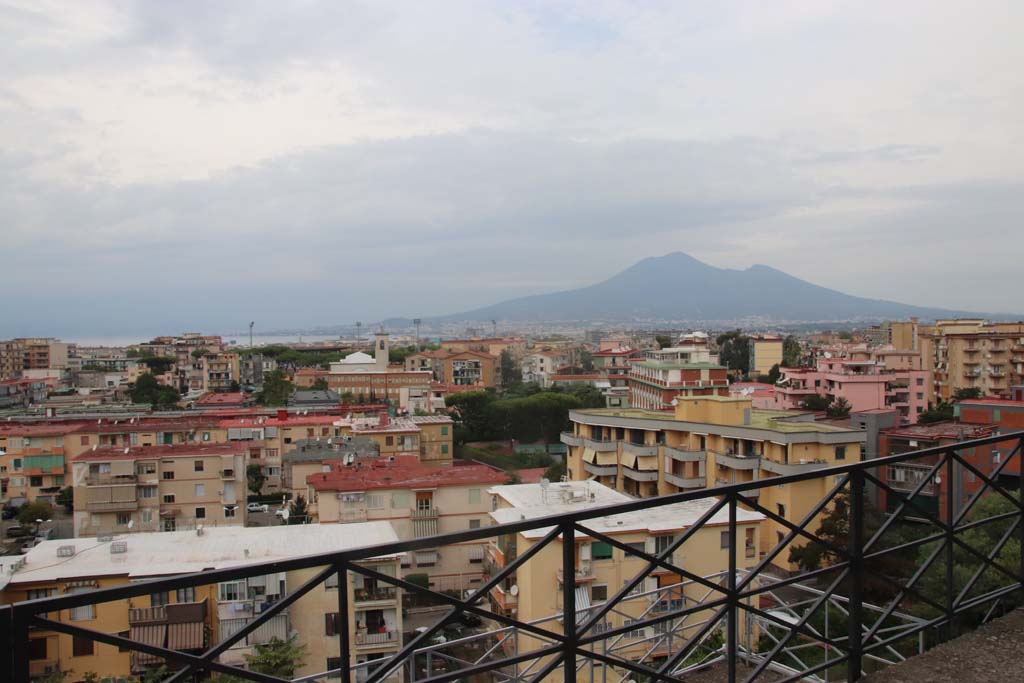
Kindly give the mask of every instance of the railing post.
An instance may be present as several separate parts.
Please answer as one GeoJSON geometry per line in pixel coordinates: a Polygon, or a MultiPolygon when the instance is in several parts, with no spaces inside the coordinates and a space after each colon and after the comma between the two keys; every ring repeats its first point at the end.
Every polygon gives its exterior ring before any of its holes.
{"type": "Polygon", "coordinates": [[[563,677],[564,683],[576,683],[576,649],[578,640],[576,621],[575,588],[575,531],[572,523],[562,523],[562,534],[563,610],[563,619],[565,639],[564,648],[563,677]]]}
{"type": "Polygon", "coordinates": [[[337,633],[339,645],[340,677],[341,683],[351,683],[351,669],[349,652],[351,640],[350,635],[349,613],[350,609],[348,572],[346,563],[339,562],[335,565],[338,590],[338,615],[337,633]]]}
{"type": "MultiPolygon", "coordinates": [[[[860,680],[862,672],[863,570],[864,519],[865,505],[865,482],[863,470],[857,469],[850,472],[850,528],[848,540],[848,548],[850,567],[850,583],[848,611],[848,654],[847,681],[851,683],[860,680]]],[[[826,603],[826,618],[829,604],[826,603]]]]}
{"type": "MultiPolygon", "coordinates": [[[[1019,441],[1017,448],[1018,466],[1018,482],[1019,488],[1018,492],[1020,501],[1024,504],[1024,436],[1019,441]]],[[[1024,513],[1018,512],[1020,525],[1018,529],[1018,534],[1020,545],[1020,565],[1019,567],[1021,583],[1024,584],[1024,513]]]]}
{"type": "MultiPolygon", "coordinates": [[[[13,610],[9,607],[0,607],[0,643],[7,643],[14,644],[12,618],[13,610]]],[[[13,680],[12,675],[13,662],[12,657],[13,647],[0,647],[0,676],[7,679],[13,680]]]]}
{"type": "Polygon", "coordinates": [[[727,618],[727,653],[728,683],[737,683],[738,635],[737,631],[739,603],[737,597],[736,583],[737,561],[737,503],[735,494],[729,493],[728,498],[728,505],[729,517],[728,526],[729,532],[727,594],[728,603],[727,618]]]}
{"type": "Polygon", "coordinates": [[[946,535],[945,544],[946,566],[946,635],[947,640],[951,640],[955,637],[954,622],[955,612],[954,603],[956,596],[954,577],[954,544],[955,530],[953,525],[955,520],[954,505],[954,495],[956,488],[953,481],[955,459],[952,450],[947,452],[946,459],[945,475],[947,480],[946,485],[946,535]]]}
{"type": "Polygon", "coordinates": [[[12,637],[7,646],[11,649],[11,681],[15,683],[27,683],[29,679],[29,615],[22,609],[12,608],[11,621],[11,632],[12,637]]]}

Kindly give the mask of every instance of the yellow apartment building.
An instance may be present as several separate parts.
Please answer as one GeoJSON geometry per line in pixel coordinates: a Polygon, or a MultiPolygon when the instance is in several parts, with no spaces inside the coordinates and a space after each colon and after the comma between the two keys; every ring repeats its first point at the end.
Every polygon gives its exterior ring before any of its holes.
{"type": "MultiPolygon", "coordinates": [[[[562,632],[561,619],[564,581],[561,536],[532,557],[490,594],[492,609],[556,632],[562,632]]],[[[630,497],[597,482],[570,481],[560,483],[493,486],[489,491],[493,501],[492,522],[500,524],[630,501],[630,497]]],[[[722,509],[671,555],[671,563],[716,583],[728,572],[729,545],[737,543],[737,563],[741,571],[755,566],[763,515],[743,509],[737,509],[737,539],[731,539],[728,529],[728,509],[722,509]]],[[[573,584],[578,623],[582,623],[645,568],[648,562],[609,544],[577,532],[574,541],[575,574],[573,584]]],[[[651,554],[662,553],[715,503],[713,499],[657,507],[585,521],[580,525],[651,554]]],[[[667,570],[654,571],[594,629],[598,633],[719,598],[719,594],[667,570]]],[[[648,662],[679,650],[711,614],[710,610],[693,614],[671,629],[666,621],[656,626],[640,627],[606,640],[598,650],[619,658],[648,662]]],[[[491,575],[525,552],[551,531],[548,527],[498,537],[488,545],[488,570],[491,575]]],[[[528,634],[519,633],[517,647],[522,654],[548,644],[528,634]]],[[[588,663],[594,680],[604,680],[598,664],[588,663]]],[[[561,667],[552,674],[552,681],[561,680],[561,667]]],[[[619,680],[618,676],[608,672],[609,680],[619,680]]]]}
{"type": "MultiPolygon", "coordinates": [[[[117,534],[110,540],[87,538],[42,542],[0,579],[0,600],[3,604],[124,585],[138,581],[256,563],[294,559],[322,553],[398,541],[388,522],[371,522],[352,526],[321,525],[251,528],[209,528],[198,531],[117,534]]],[[[51,618],[99,631],[124,635],[141,642],[198,654],[240,630],[268,606],[292,592],[318,572],[319,568],[282,572],[102,603],[51,614],[51,618]]],[[[220,656],[220,662],[244,667],[244,656],[274,637],[285,639],[295,634],[307,657],[296,675],[312,675],[341,666],[337,634],[337,577],[316,588],[220,656]]],[[[139,674],[162,664],[160,658],[50,631],[33,632],[30,642],[30,671],[34,677],[57,671],[68,672],[70,680],[81,680],[89,671],[106,677],[139,674]]],[[[352,572],[349,584],[350,666],[398,651],[402,630],[401,592],[395,587],[381,586],[352,572]]],[[[394,554],[359,563],[391,576],[396,575],[402,555],[394,554]]]]}
{"type": "Polygon", "coordinates": [[[984,396],[1008,394],[1011,386],[1024,383],[1024,323],[990,323],[980,319],[937,320],[934,325],[921,327],[919,331],[919,344],[925,369],[932,369],[934,379],[934,395],[937,400],[951,400],[958,389],[977,389],[984,396]]]}
{"type": "MultiPolygon", "coordinates": [[[[754,409],[750,398],[709,396],[679,398],[673,414],[660,411],[601,409],[569,411],[573,430],[561,436],[567,447],[567,470],[570,480],[594,480],[634,497],[647,497],[806,472],[860,460],[867,437],[863,431],[815,421],[811,413],[754,409]]],[[[835,483],[830,479],[815,479],[793,484],[763,488],[749,493],[763,506],[792,522],[801,520],[835,483]]],[[[766,519],[761,536],[761,553],[770,550],[787,531],[782,525],[766,519]]],[[[789,556],[783,552],[780,562],[789,556]]]]}
{"type": "Polygon", "coordinates": [[[172,531],[199,527],[244,526],[246,517],[246,448],[243,444],[225,443],[95,448],[78,455],[72,462],[72,481],[74,488],[74,525],[76,537],[130,531],[172,531]]]}
{"type": "Polygon", "coordinates": [[[218,353],[209,353],[201,357],[200,361],[203,383],[202,390],[213,392],[227,392],[232,390],[232,383],[240,383],[240,364],[241,358],[239,354],[232,352],[220,352],[218,353]]]}
{"type": "Polygon", "coordinates": [[[767,375],[773,366],[777,364],[781,367],[783,363],[783,338],[775,336],[754,336],[749,339],[749,374],[753,376],[760,374],[767,375]]]}
{"type": "MultiPolygon", "coordinates": [[[[392,524],[400,539],[409,540],[486,526],[492,503],[486,493],[488,487],[509,481],[505,472],[483,465],[454,465],[442,468],[424,465],[415,457],[399,455],[393,459],[364,460],[356,459],[350,464],[334,462],[329,465],[329,471],[311,474],[306,477],[310,512],[320,524],[385,520],[392,524]]],[[[403,573],[427,572],[434,590],[464,590],[476,587],[481,583],[485,544],[476,542],[421,550],[410,554],[403,560],[403,573]]]]}

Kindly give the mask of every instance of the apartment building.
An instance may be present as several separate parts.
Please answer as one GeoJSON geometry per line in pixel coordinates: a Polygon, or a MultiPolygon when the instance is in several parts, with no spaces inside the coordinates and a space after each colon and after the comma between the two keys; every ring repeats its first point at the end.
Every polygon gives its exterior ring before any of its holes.
{"type": "Polygon", "coordinates": [[[231,352],[219,352],[217,353],[208,353],[199,359],[199,363],[202,376],[202,390],[209,392],[229,392],[237,389],[240,385],[241,372],[240,368],[241,358],[239,354],[231,352]]]}
{"type": "Polygon", "coordinates": [[[516,359],[521,358],[526,350],[526,340],[516,337],[504,337],[482,338],[474,337],[467,339],[457,339],[441,340],[439,344],[441,349],[447,351],[478,351],[486,353],[497,358],[506,350],[516,359]]]}
{"type": "MultiPolygon", "coordinates": [[[[0,601],[7,603],[125,585],[136,581],[264,562],[296,559],[324,552],[398,541],[388,522],[372,522],[348,526],[324,525],[248,528],[205,528],[201,531],[117,534],[110,539],[84,538],[43,542],[32,549],[4,579],[0,601]]],[[[125,634],[137,641],[198,654],[240,630],[268,606],[293,592],[319,570],[315,568],[281,572],[234,581],[202,585],[61,611],[49,617],[99,631],[125,634]]],[[[295,674],[304,676],[339,668],[337,579],[315,588],[219,657],[220,662],[244,667],[244,656],[274,637],[285,639],[293,635],[305,648],[305,663],[295,674]]],[[[111,677],[140,675],[164,662],[160,658],[50,631],[34,631],[30,641],[30,673],[35,676],[67,671],[71,680],[82,680],[89,672],[111,677]]],[[[380,586],[353,573],[348,586],[351,666],[396,652],[400,647],[402,627],[401,592],[396,587],[380,586]]],[[[397,575],[401,555],[388,555],[359,563],[391,576],[397,575]]]]}
{"type": "Polygon", "coordinates": [[[606,405],[611,408],[620,407],[629,407],[630,390],[628,377],[632,366],[632,362],[643,358],[643,352],[629,347],[617,346],[596,351],[591,354],[595,371],[607,379],[608,387],[605,391],[606,405]]]}
{"type": "MultiPolygon", "coordinates": [[[[488,487],[508,482],[506,472],[484,465],[454,465],[442,468],[425,466],[414,456],[397,455],[392,459],[363,460],[356,459],[349,464],[332,462],[329,471],[309,474],[306,478],[311,513],[320,524],[388,520],[402,541],[486,526],[492,503],[485,493],[488,487]]],[[[430,576],[431,587],[440,590],[465,590],[480,585],[482,575],[484,544],[475,542],[416,551],[403,559],[403,574],[423,572],[430,576]]]]}
{"type": "Polygon", "coordinates": [[[330,364],[330,370],[326,376],[328,388],[343,396],[350,395],[361,401],[375,402],[379,400],[386,400],[408,412],[431,412],[430,389],[433,378],[432,372],[427,370],[408,371],[402,366],[391,367],[388,363],[389,345],[387,335],[381,332],[375,336],[375,356],[360,352],[350,354],[341,360],[330,364]]]}
{"type": "Polygon", "coordinates": [[[561,369],[572,364],[574,354],[570,350],[563,348],[546,348],[527,352],[522,358],[521,367],[523,382],[534,382],[545,388],[551,386],[552,382],[551,377],[559,373],[561,369]]]}
{"type": "Polygon", "coordinates": [[[0,380],[0,410],[27,408],[34,405],[40,405],[46,402],[52,383],[46,379],[37,379],[23,377],[0,380]]]}
{"type": "Polygon", "coordinates": [[[774,408],[784,410],[801,408],[804,401],[810,396],[822,396],[830,402],[845,398],[854,412],[887,408],[897,409],[904,424],[916,423],[919,415],[927,409],[932,374],[925,370],[891,370],[874,360],[854,360],[842,358],[819,358],[816,368],[784,368],[774,390],[774,408]]]}
{"type": "Polygon", "coordinates": [[[463,351],[451,351],[440,350],[418,352],[407,357],[405,361],[405,370],[409,372],[431,371],[434,380],[450,385],[461,386],[471,386],[483,388],[492,387],[500,383],[498,358],[482,351],[469,350],[463,351]]]}
{"type": "Polygon", "coordinates": [[[246,517],[246,446],[238,443],[208,444],[187,444],[95,448],[76,456],[72,462],[72,481],[74,488],[74,525],[76,537],[131,531],[172,531],[199,527],[244,526],[246,517]]]}
{"type": "Polygon", "coordinates": [[[156,356],[174,358],[178,378],[178,388],[183,392],[203,390],[205,381],[201,360],[195,354],[219,354],[224,348],[222,337],[215,335],[203,335],[189,331],[179,336],[160,336],[133,348],[138,351],[156,356]]]}
{"type": "Polygon", "coordinates": [[[783,362],[783,338],[772,335],[763,335],[749,337],[749,375],[767,375],[773,366],[777,365],[781,366],[783,362]]]}
{"type": "Polygon", "coordinates": [[[959,389],[978,389],[983,397],[1008,394],[1012,385],[1024,383],[1024,323],[989,323],[980,319],[937,320],[934,325],[920,327],[919,332],[919,344],[925,367],[933,371],[935,399],[950,401],[959,389]]]}
{"type": "Polygon", "coordinates": [[[301,440],[292,444],[292,448],[285,451],[282,457],[281,474],[281,489],[291,493],[293,498],[299,495],[306,497],[309,492],[306,479],[310,475],[330,471],[332,465],[353,464],[357,461],[371,461],[380,459],[380,446],[374,441],[365,437],[347,437],[336,438],[301,440]]]}
{"type": "MultiPolygon", "coordinates": [[[[541,621],[540,627],[560,632],[564,584],[562,539],[559,535],[489,594],[492,611],[516,616],[521,621],[541,621]]],[[[597,482],[572,481],[563,483],[504,485],[489,488],[494,510],[489,515],[495,524],[575,512],[589,508],[626,502],[631,498],[597,482]]],[[[739,567],[750,568],[757,563],[763,515],[738,508],[736,539],[730,538],[727,509],[716,514],[672,555],[671,562],[712,581],[719,581],[728,571],[729,546],[736,543],[739,567]]],[[[647,562],[608,543],[578,532],[574,539],[575,571],[571,583],[575,596],[577,622],[585,620],[635,576],[646,569],[647,562]]],[[[715,501],[710,499],[597,518],[581,524],[649,554],[661,553],[708,511],[715,501]]],[[[598,633],[708,600],[707,588],[683,581],[680,575],[666,570],[654,572],[606,618],[598,633]]],[[[680,625],[638,628],[605,644],[609,655],[650,664],[683,645],[712,613],[711,608],[680,625]]],[[[487,549],[487,573],[491,576],[542,539],[551,529],[537,529],[493,538],[487,549]]],[[[545,644],[525,632],[518,633],[517,652],[528,652],[545,644]]],[[[605,673],[596,668],[590,680],[603,680],[605,673]]],[[[551,680],[561,680],[559,667],[551,680]]],[[[620,680],[610,670],[607,680],[620,680]]]]}
{"type": "MultiPolygon", "coordinates": [[[[750,398],[714,396],[679,397],[673,414],[661,411],[598,409],[569,411],[573,430],[561,436],[567,447],[567,474],[572,481],[590,479],[632,496],[645,497],[807,472],[861,459],[867,436],[862,430],[813,421],[814,414],[754,409],[750,398]]],[[[832,483],[817,479],[779,487],[767,487],[751,493],[762,504],[790,521],[800,521],[827,492],[832,483]]],[[[784,527],[767,520],[762,531],[763,552],[785,533],[784,527]]]]}
{"type": "Polygon", "coordinates": [[[711,395],[728,395],[727,369],[714,362],[705,337],[702,341],[694,340],[682,345],[646,351],[643,360],[632,362],[628,377],[631,407],[649,410],[670,410],[677,398],[688,396],[711,395]]]}
{"type": "Polygon", "coordinates": [[[0,500],[7,502],[33,502],[37,500],[53,504],[59,491],[66,483],[66,463],[65,440],[81,427],[77,424],[59,423],[0,424],[0,500]]]}
{"type": "Polygon", "coordinates": [[[26,371],[51,369],[63,371],[72,368],[76,346],[53,338],[17,338],[0,341],[0,380],[12,379],[22,377],[26,371]]]}

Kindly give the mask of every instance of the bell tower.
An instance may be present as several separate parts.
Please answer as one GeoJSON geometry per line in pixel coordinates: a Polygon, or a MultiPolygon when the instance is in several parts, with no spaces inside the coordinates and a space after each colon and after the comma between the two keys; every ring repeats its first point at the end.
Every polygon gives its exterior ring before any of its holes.
{"type": "Polygon", "coordinates": [[[374,343],[376,371],[386,372],[389,361],[389,340],[388,335],[384,330],[382,326],[374,335],[375,340],[374,343]]]}

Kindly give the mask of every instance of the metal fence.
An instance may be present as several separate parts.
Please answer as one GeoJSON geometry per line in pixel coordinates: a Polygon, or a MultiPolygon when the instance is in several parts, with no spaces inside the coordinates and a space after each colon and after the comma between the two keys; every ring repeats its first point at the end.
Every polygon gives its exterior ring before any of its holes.
{"type": "MultiPolygon", "coordinates": [[[[218,673],[264,683],[279,683],[285,679],[224,664],[219,658],[330,578],[347,587],[351,575],[366,577],[451,607],[438,621],[405,641],[396,654],[295,680],[379,683],[400,678],[435,683],[458,680],[530,681],[591,679],[596,665],[605,681],[674,681],[694,667],[718,666],[723,681],[859,679],[867,669],[911,655],[934,640],[952,637],[959,627],[987,619],[1008,603],[1020,599],[1024,581],[1024,508],[1021,503],[1024,431],[801,473],[599,507],[585,506],[574,512],[389,544],[186,575],[18,603],[0,609],[0,679],[21,683],[30,681],[29,639],[34,630],[67,634],[162,658],[174,669],[167,681],[199,680],[218,673]],[[243,624],[233,624],[228,637],[201,652],[182,652],[50,618],[60,611],[163,592],[282,572],[316,569],[312,578],[243,624]],[[371,558],[495,538],[544,529],[544,537],[491,574],[470,596],[440,592],[359,564],[371,558]],[[555,540],[561,540],[561,611],[548,618],[530,623],[487,608],[487,596],[555,540]],[[659,552],[650,553],[587,526],[602,517],[702,499],[710,503],[701,517],[659,552]],[[646,562],[644,569],[600,604],[578,605],[575,541],[581,534],[646,562]],[[674,554],[723,510],[727,514],[730,537],[726,564],[714,576],[701,576],[675,562],[674,554]],[[821,479],[833,485],[798,522],[760,505],[757,493],[763,488],[821,479]],[[786,530],[771,550],[760,553],[753,567],[743,567],[747,542],[737,535],[738,510],[756,511],[786,530]],[[476,615],[497,626],[467,639],[481,639],[480,646],[456,657],[437,651],[435,636],[466,615],[476,615]],[[778,572],[783,551],[799,542],[818,544],[832,561],[797,573],[778,572]],[[808,531],[841,497],[850,508],[844,545],[808,531]],[[700,600],[645,589],[645,578],[664,571],[705,592],[700,600]],[[889,466],[923,463],[926,468],[912,488],[887,484],[889,466]],[[617,645],[626,639],[665,643],[656,656],[625,656],[617,645]],[[646,598],[648,607],[619,627],[610,627],[608,616],[627,614],[622,606],[646,598]],[[871,494],[893,496],[890,507],[871,529],[871,494]],[[979,519],[976,505],[985,496],[997,497],[1005,511],[979,519]],[[975,450],[1003,446],[991,468],[973,464],[975,450]],[[938,513],[921,499],[946,477],[938,513]],[[447,660],[443,668],[420,667],[423,656],[447,660]],[[971,545],[983,528],[990,530],[986,547],[971,545]],[[896,533],[910,523],[916,532],[910,541],[896,533]],[[968,495],[953,483],[970,480],[976,490],[968,495]],[[903,562],[899,571],[884,569],[890,559],[903,562]],[[1006,556],[1013,543],[1020,543],[1020,556],[1006,556]],[[522,639],[535,643],[528,649],[516,644],[522,639]]],[[[345,618],[338,620],[336,631],[342,662],[347,664],[358,639],[345,618]]],[[[337,590],[337,612],[345,616],[353,608],[348,590],[337,590]]]]}

